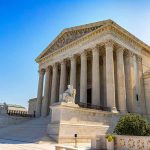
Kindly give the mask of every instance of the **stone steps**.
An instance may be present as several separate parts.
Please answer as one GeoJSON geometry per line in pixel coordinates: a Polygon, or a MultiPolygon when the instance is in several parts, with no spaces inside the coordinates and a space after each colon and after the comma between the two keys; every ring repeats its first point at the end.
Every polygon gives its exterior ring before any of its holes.
{"type": "Polygon", "coordinates": [[[14,140],[18,141],[29,142],[36,142],[43,138],[46,134],[47,128],[47,126],[50,121],[50,117],[49,116],[45,118],[39,118],[33,119],[17,125],[13,125],[0,129],[0,139],[14,140]]]}

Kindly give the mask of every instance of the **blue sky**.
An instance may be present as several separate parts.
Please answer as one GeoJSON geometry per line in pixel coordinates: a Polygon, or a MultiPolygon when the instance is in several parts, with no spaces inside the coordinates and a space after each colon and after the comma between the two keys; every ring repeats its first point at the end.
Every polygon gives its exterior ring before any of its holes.
{"type": "Polygon", "coordinates": [[[34,60],[51,41],[65,28],[88,23],[102,20],[111,19],[115,21],[120,25],[139,38],[145,42],[150,45],[150,0],[0,0],[0,102],[3,102],[15,104],[19,104],[27,107],[27,102],[29,98],[36,97],[37,93],[38,77],[38,66],[34,60]]]}

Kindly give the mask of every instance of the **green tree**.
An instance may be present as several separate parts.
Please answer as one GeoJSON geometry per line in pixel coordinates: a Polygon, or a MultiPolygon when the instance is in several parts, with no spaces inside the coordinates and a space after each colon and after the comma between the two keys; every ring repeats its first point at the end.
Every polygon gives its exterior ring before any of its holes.
{"type": "Polygon", "coordinates": [[[134,114],[126,114],[126,115],[121,117],[116,126],[114,130],[114,134],[115,133],[119,135],[128,135],[143,136],[149,136],[150,134],[150,123],[147,121],[148,120],[140,115],[134,114]]]}

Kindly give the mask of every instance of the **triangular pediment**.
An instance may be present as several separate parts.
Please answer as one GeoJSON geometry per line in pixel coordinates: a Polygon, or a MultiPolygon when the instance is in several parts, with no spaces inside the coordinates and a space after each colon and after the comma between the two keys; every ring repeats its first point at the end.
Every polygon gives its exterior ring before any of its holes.
{"type": "Polygon", "coordinates": [[[89,33],[94,31],[99,28],[100,28],[104,25],[110,21],[111,20],[107,20],[105,21],[104,21],[88,24],[74,27],[65,29],[53,40],[45,50],[41,53],[37,59],[40,59],[53,52],[57,50],[74,41],[84,36],[89,33]]]}
{"type": "Polygon", "coordinates": [[[56,51],[78,40],[84,36],[93,32],[95,32],[95,30],[99,30],[100,29],[105,30],[103,29],[107,26],[111,26],[112,28],[110,29],[111,31],[113,27],[114,32],[118,33],[125,38],[139,45],[144,49],[146,49],[149,53],[150,49],[150,46],[149,46],[143,42],[127,31],[123,28],[121,27],[111,20],[107,20],[103,21],[87,24],[70,28],[65,29],[51,42],[48,46],[36,59],[37,62],[41,62],[39,61],[45,58],[55,51],[56,51]]]}

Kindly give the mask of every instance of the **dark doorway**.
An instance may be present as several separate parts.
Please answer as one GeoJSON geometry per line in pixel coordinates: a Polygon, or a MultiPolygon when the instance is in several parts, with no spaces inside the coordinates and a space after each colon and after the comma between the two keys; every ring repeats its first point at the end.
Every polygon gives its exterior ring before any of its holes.
{"type": "Polygon", "coordinates": [[[90,104],[91,104],[91,89],[87,89],[87,103],[90,104]]]}

